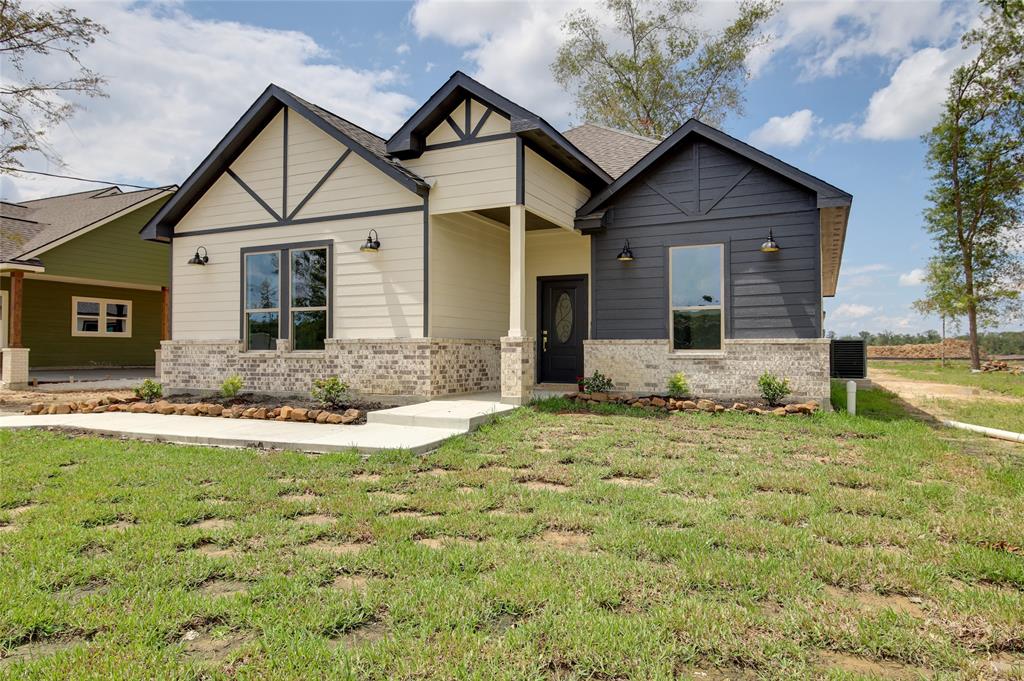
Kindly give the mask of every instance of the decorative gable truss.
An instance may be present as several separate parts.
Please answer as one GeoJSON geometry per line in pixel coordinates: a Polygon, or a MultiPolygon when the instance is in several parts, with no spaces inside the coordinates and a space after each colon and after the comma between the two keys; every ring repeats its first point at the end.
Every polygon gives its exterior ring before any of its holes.
{"type": "Polygon", "coordinates": [[[472,97],[467,97],[459,103],[431,133],[426,137],[424,151],[473,143],[511,138],[513,135],[509,118],[488,105],[472,97]]]}

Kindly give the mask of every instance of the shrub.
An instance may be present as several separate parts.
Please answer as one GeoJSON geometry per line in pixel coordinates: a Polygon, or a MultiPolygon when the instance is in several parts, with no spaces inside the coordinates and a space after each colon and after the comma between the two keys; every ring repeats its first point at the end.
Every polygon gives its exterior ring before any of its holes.
{"type": "Polygon", "coordinates": [[[348,399],[349,384],[341,381],[338,377],[333,376],[325,379],[317,379],[313,381],[313,388],[311,392],[312,398],[324,408],[335,408],[344,404],[348,399]]]}
{"type": "Polygon", "coordinates": [[[761,392],[762,398],[770,405],[775,405],[792,392],[787,379],[780,379],[770,372],[765,372],[758,380],[758,386],[761,392]]]}
{"type": "Polygon", "coordinates": [[[583,384],[584,392],[588,394],[599,392],[610,392],[614,387],[612,380],[595,370],[592,376],[583,379],[583,384]]]}
{"type": "Polygon", "coordinates": [[[244,382],[241,376],[237,374],[233,374],[223,381],[220,388],[220,393],[222,397],[227,398],[235,397],[242,389],[244,385],[244,382]]]}
{"type": "Polygon", "coordinates": [[[134,389],[135,396],[149,402],[162,397],[162,385],[152,379],[145,379],[141,384],[134,389]]]}
{"type": "Polygon", "coordinates": [[[669,378],[667,386],[668,394],[674,398],[681,398],[690,396],[690,389],[686,378],[684,372],[678,372],[669,378]]]}

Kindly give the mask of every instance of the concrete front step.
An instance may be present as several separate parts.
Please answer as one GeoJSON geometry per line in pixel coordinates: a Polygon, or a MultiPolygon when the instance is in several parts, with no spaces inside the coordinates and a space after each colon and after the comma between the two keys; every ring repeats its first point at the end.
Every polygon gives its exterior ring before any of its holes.
{"type": "Polygon", "coordinates": [[[500,395],[485,394],[436,399],[431,401],[371,412],[367,416],[367,425],[388,425],[445,429],[466,432],[472,431],[496,416],[514,410],[514,405],[500,403],[500,395]]]}

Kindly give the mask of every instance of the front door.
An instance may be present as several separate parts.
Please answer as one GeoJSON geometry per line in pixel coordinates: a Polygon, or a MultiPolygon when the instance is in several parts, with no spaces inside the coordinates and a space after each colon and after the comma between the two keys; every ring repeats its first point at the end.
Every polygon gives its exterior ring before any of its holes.
{"type": "Polygon", "coordinates": [[[587,335],[587,298],[586,277],[582,275],[560,277],[543,277],[538,279],[540,332],[539,345],[539,381],[543,383],[565,383],[576,384],[583,371],[583,341],[587,335]]]}

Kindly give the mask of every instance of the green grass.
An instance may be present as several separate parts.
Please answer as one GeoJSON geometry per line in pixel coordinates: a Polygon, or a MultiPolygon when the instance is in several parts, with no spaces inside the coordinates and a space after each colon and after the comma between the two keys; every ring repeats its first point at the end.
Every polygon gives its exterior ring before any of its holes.
{"type": "Polygon", "coordinates": [[[975,387],[1007,395],[1024,398],[1024,375],[1012,375],[1007,372],[971,373],[969,362],[962,360],[948,360],[944,368],[939,361],[909,361],[887,360],[887,361],[869,361],[869,375],[871,369],[881,369],[908,379],[975,387]]]}
{"type": "Polygon", "coordinates": [[[1010,550],[1024,545],[1024,450],[905,419],[884,392],[860,392],[861,417],[838,413],[792,418],[691,414],[659,418],[522,409],[424,458],[401,454],[323,456],[163,445],[24,431],[0,431],[0,646],[0,678],[481,679],[866,678],[858,670],[975,680],[987,655],[1024,661],[1024,558],[1010,550]],[[301,514],[318,514],[325,524],[302,524],[301,514]]]}
{"type": "Polygon", "coordinates": [[[940,399],[929,399],[926,406],[933,407],[936,411],[949,419],[994,428],[1024,433],[1024,405],[1019,403],[984,400],[963,401],[940,399]]]}

